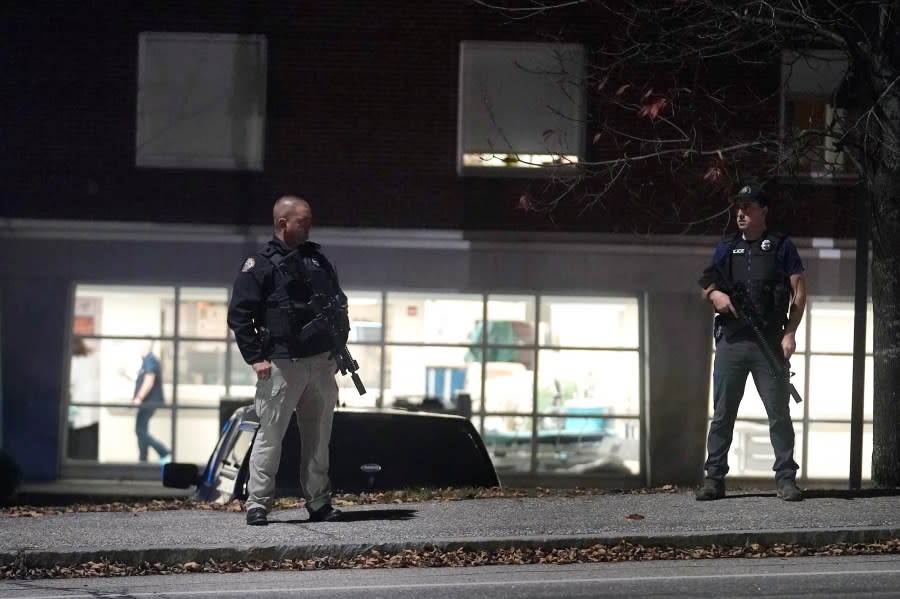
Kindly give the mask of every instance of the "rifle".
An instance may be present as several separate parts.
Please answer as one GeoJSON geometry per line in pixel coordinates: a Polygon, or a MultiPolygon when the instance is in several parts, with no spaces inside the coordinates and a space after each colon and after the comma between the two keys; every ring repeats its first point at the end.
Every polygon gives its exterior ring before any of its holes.
{"type": "MultiPolygon", "coordinates": [[[[315,316],[299,330],[300,339],[306,339],[321,331],[327,332],[332,342],[330,358],[334,359],[342,375],[349,373],[359,395],[365,395],[366,389],[357,373],[359,366],[347,348],[345,340],[349,329],[346,304],[342,305],[337,296],[333,298],[325,294],[317,294],[313,293],[310,298],[309,306],[313,309],[315,316]]],[[[295,249],[274,264],[288,277],[301,277],[311,292],[313,287],[308,273],[303,265],[299,252],[295,249]]]]}
{"type": "Polygon", "coordinates": [[[759,318],[753,305],[749,298],[749,294],[744,284],[736,283],[729,285],[727,279],[723,279],[720,283],[725,283],[724,287],[719,289],[729,295],[738,317],[749,325],[754,335],[754,340],[762,352],[769,366],[770,375],[775,379],[784,381],[788,387],[791,397],[798,403],[802,402],[802,398],[790,379],[795,374],[790,369],[790,364],[788,360],[776,356],[771,346],[765,337],[759,326],[759,318]]]}
{"type": "Polygon", "coordinates": [[[345,325],[341,327],[341,323],[346,321],[346,308],[342,306],[335,306],[333,301],[325,294],[315,294],[311,297],[309,305],[315,311],[315,317],[300,329],[300,338],[306,338],[320,331],[324,331],[328,333],[332,341],[332,345],[330,357],[334,359],[342,375],[350,374],[352,380],[359,394],[364,395],[366,390],[357,372],[359,368],[357,361],[353,358],[344,341],[344,336],[349,328],[345,325]]]}

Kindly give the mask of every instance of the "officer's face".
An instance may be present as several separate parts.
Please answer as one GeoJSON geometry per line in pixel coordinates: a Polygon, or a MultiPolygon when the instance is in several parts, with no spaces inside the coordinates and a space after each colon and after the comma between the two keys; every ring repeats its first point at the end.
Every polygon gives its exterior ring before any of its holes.
{"type": "Polygon", "coordinates": [[[762,206],[755,202],[741,202],[735,203],[736,217],[738,227],[741,231],[758,229],[764,227],[765,223],[765,216],[767,212],[767,208],[762,206]]]}
{"type": "Polygon", "coordinates": [[[292,248],[296,248],[308,240],[312,219],[311,211],[305,204],[297,204],[292,212],[280,220],[279,224],[284,227],[284,240],[285,244],[292,248]]]}

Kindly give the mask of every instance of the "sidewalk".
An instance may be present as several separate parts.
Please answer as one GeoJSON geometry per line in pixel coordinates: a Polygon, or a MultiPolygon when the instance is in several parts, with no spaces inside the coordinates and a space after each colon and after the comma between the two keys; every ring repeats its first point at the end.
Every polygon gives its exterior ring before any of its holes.
{"type": "Polygon", "coordinates": [[[782,502],[769,490],[731,491],[724,501],[697,502],[688,490],[669,493],[614,493],[594,496],[506,498],[353,506],[344,508],[344,519],[332,523],[308,523],[305,508],[272,512],[269,527],[247,527],[244,513],[197,510],[60,514],[29,518],[0,515],[0,565],[23,559],[33,566],[69,565],[104,560],[133,564],[158,562],[166,564],[207,561],[296,559],[327,556],[349,557],[375,549],[385,554],[430,548],[484,550],[518,547],[562,548],[618,543],[623,540],[642,545],[700,546],[790,543],[819,546],[835,543],[864,543],[900,537],[900,495],[866,491],[808,491],[806,501],[795,503],[782,502]]]}

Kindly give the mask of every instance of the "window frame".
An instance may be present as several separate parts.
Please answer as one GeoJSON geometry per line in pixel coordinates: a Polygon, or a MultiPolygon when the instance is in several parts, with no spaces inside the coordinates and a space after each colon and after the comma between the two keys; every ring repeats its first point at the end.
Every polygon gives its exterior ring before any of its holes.
{"type": "MultiPolygon", "coordinates": [[[[209,169],[235,171],[262,171],[264,167],[268,65],[266,36],[249,34],[172,32],[145,31],[138,34],[138,54],[135,138],[135,167],[142,168],[209,169]],[[186,91],[168,81],[164,91],[151,99],[153,88],[148,78],[161,67],[153,62],[152,45],[167,43],[230,46],[246,49],[249,58],[245,64],[231,65],[232,72],[239,71],[238,75],[256,81],[257,88],[240,94],[235,78],[216,84],[229,86],[230,94],[220,93],[212,95],[233,100],[236,95],[249,100],[247,119],[244,123],[232,123],[232,138],[239,136],[238,126],[244,124],[246,139],[241,147],[234,139],[229,152],[216,152],[217,146],[212,142],[207,142],[201,153],[184,148],[182,136],[169,134],[154,119],[161,119],[159,112],[149,109],[163,98],[179,100],[179,105],[191,105],[191,95],[199,92],[191,85],[186,91]],[[169,137],[168,141],[160,149],[150,145],[161,137],[169,137]]],[[[198,113],[176,114],[180,118],[167,124],[174,129],[179,129],[178,119],[182,121],[181,128],[192,122],[199,122],[198,113]]],[[[189,132],[181,132],[195,142],[208,137],[189,132]]],[[[187,78],[191,75],[189,70],[193,63],[178,65],[187,78]]],[[[228,116],[230,108],[226,107],[218,117],[228,116]]],[[[238,50],[233,50],[233,63],[237,62],[238,50]]],[[[213,122],[206,127],[219,127],[213,122]]]]}
{"type": "MultiPolygon", "coordinates": [[[[483,437],[485,432],[485,418],[514,416],[526,419],[530,437],[527,444],[530,458],[527,470],[513,470],[508,472],[511,476],[566,477],[572,474],[541,469],[538,463],[539,445],[538,430],[540,420],[554,416],[541,411],[538,406],[539,364],[541,350],[556,351],[562,349],[586,351],[635,353],[638,357],[637,412],[633,414],[609,414],[598,411],[575,414],[569,417],[586,419],[599,418],[629,423],[637,436],[638,468],[627,477],[639,480],[646,474],[646,384],[644,372],[646,368],[646,350],[644,340],[645,303],[641,294],[617,293],[568,294],[554,293],[484,291],[462,293],[479,299],[483,322],[490,320],[489,303],[514,298],[532,302],[534,338],[529,344],[517,340],[516,344],[491,342],[488,335],[481,335],[480,348],[484,357],[488,351],[508,349],[532,352],[534,361],[531,377],[531,409],[527,412],[511,414],[487,410],[486,402],[480,401],[479,410],[473,410],[470,419],[483,437]],[[541,321],[541,301],[543,297],[569,300],[601,298],[634,301],[637,309],[637,345],[581,346],[563,346],[542,342],[539,336],[541,321]]],[[[355,293],[380,297],[381,334],[376,338],[355,341],[350,346],[363,347],[376,347],[380,352],[377,381],[362,381],[370,391],[377,393],[373,409],[378,410],[391,407],[384,405],[384,386],[387,375],[387,354],[392,347],[451,348],[471,349],[473,343],[419,342],[401,339],[393,340],[387,335],[388,299],[390,294],[428,295],[434,298],[457,296],[461,293],[442,290],[412,289],[369,289],[346,289],[349,298],[355,293]]],[[[160,284],[72,282],[68,316],[74,319],[76,291],[79,284],[137,287],[170,287],[174,289],[175,322],[172,335],[153,336],[156,341],[173,343],[173,355],[178,357],[180,343],[215,342],[224,344],[224,381],[225,397],[232,396],[232,370],[243,365],[234,363],[239,357],[233,336],[230,332],[223,338],[182,336],[178,315],[182,288],[194,290],[201,288],[228,289],[227,298],[230,302],[231,289],[222,285],[190,283],[160,284]]],[[[64,475],[92,477],[100,473],[128,478],[152,478],[159,469],[137,463],[117,463],[69,459],[67,449],[68,427],[65,415],[70,404],[68,394],[63,391],[60,453],[64,475]]],[[[165,409],[170,411],[170,449],[176,456],[178,441],[178,413],[182,410],[211,410],[210,406],[182,405],[178,402],[179,370],[177,361],[172,365],[171,396],[167,396],[165,409]]],[[[486,361],[479,359],[481,371],[480,397],[485,398],[486,361]]],[[[71,322],[67,337],[66,364],[71,365],[71,344],[74,334],[71,322]]],[[[85,338],[113,338],[132,339],[126,335],[81,335],[85,338]]],[[[609,474],[598,473],[578,476],[602,478],[624,476],[620,473],[609,474]]],[[[93,403],[77,405],[104,407],[110,404],[93,403]]],[[[355,388],[348,383],[346,391],[356,393],[355,388]]],[[[67,365],[65,381],[70,381],[67,365]]]]}
{"type": "Polygon", "coordinates": [[[834,136],[826,136],[820,145],[814,147],[817,154],[819,169],[798,170],[802,163],[798,150],[792,143],[794,139],[793,128],[804,132],[811,129],[794,127],[791,109],[794,100],[818,103],[827,117],[837,112],[844,112],[841,116],[833,117],[837,130],[850,119],[848,111],[835,105],[839,87],[844,80],[844,75],[830,86],[828,81],[811,83],[808,79],[800,80],[801,76],[816,68],[809,63],[846,62],[845,53],[835,50],[816,50],[805,55],[791,50],[783,50],[781,56],[781,82],[779,98],[779,134],[780,144],[779,177],[795,182],[815,184],[841,184],[854,182],[859,179],[845,150],[834,150],[834,136]],[[804,60],[808,66],[804,69],[798,69],[796,76],[793,65],[804,60]],[[844,166],[840,169],[826,167],[839,162],[844,166]],[[803,89],[792,90],[792,84],[803,89]]]}
{"type": "Polygon", "coordinates": [[[230,298],[230,288],[220,284],[154,282],[150,283],[97,281],[73,281],[70,290],[67,333],[64,337],[66,345],[62,388],[60,428],[60,462],[63,475],[75,477],[95,475],[99,472],[115,477],[145,479],[158,477],[159,465],[154,462],[144,463],[124,461],[100,461],[96,459],[78,459],[69,456],[68,447],[69,432],[68,421],[69,408],[74,405],[89,408],[120,408],[138,410],[134,405],[112,404],[100,401],[72,403],[68,390],[72,374],[73,343],[76,338],[100,341],[106,340],[132,342],[148,340],[156,344],[171,344],[172,364],[164,369],[164,385],[172,391],[166,391],[165,404],[156,409],[159,414],[165,414],[169,418],[167,444],[172,456],[177,460],[184,461],[178,457],[178,413],[182,411],[197,412],[218,410],[218,405],[194,405],[179,401],[181,378],[179,371],[179,363],[181,356],[181,346],[196,343],[219,343],[224,347],[222,377],[225,398],[231,395],[232,348],[235,344],[233,335],[228,331],[221,337],[181,335],[181,304],[183,300],[182,290],[188,290],[188,296],[200,289],[224,291],[226,306],[230,298]],[[159,334],[153,335],[134,334],[106,334],[99,332],[88,334],[75,333],[75,305],[79,286],[90,287],[164,289],[172,289],[172,331],[166,330],[170,323],[163,323],[159,334]]]}
{"type": "MultiPolygon", "coordinates": [[[[588,53],[585,44],[538,42],[509,42],[477,40],[462,40],[459,46],[457,128],[457,142],[456,155],[458,176],[465,177],[477,176],[486,177],[539,178],[555,175],[573,175],[586,159],[587,111],[587,94],[584,81],[588,53]],[[557,116],[574,124],[573,129],[560,136],[568,141],[570,153],[565,154],[548,150],[545,155],[534,151],[522,152],[513,147],[502,148],[498,147],[468,152],[471,141],[466,131],[468,122],[479,114],[470,114],[466,102],[472,92],[468,79],[470,75],[466,67],[470,60],[474,61],[479,52],[506,52],[512,55],[517,51],[536,52],[540,50],[571,53],[578,72],[571,78],[578,82],[564,96],[573,100],[576,109],[574,115],[566,117],[551,107],[549,112],[557,112],[557,116]],[[480,155],[485,156],[486,164],[466,164],[467,156],[480,155]],[[536,160],[551,160],[556,164],[536,164],[536,160]],[[488,160],[493,163],[502,162],[504,166],[488,164],[488,160]]],[[[556,129],[544,126],[544,142],[555,135],[556,129]]],[[[501,130],[496,132],[505,145],[510,143],[501,130]]]]}

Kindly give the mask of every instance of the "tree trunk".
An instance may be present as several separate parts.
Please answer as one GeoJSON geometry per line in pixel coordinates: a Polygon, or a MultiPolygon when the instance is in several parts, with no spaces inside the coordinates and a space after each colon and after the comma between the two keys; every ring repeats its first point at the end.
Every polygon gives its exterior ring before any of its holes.
{"type": "MultiPolygon", "coordinates": [[[[900,296],[900,286],[897,274],[900,270],[900,249],[895,241],[891,251],[873,251],[872,267],[873,325],[874,333],[873,434],[872,479],[879,486],[893,487],[900,486],[900,385],[900,296]]],[[[896,239],[900,238],[900,227],[896,221],[889,227],[879,223],[883,230],[889,228],[896,239]]]]}
{"type": "MultiPolygon", "coordinates": [[[[900,487],[900,160],[895,125],[882,128],[881,164],[869,178],[872,204],[872,272],[874,373],[873,390],[873,437],[872,478],[876,485],[887,487],[900,487]]],[[[900,96],[895,94],[885,102],[885,112],[891,123],[900,122],[900,96]]]]}

